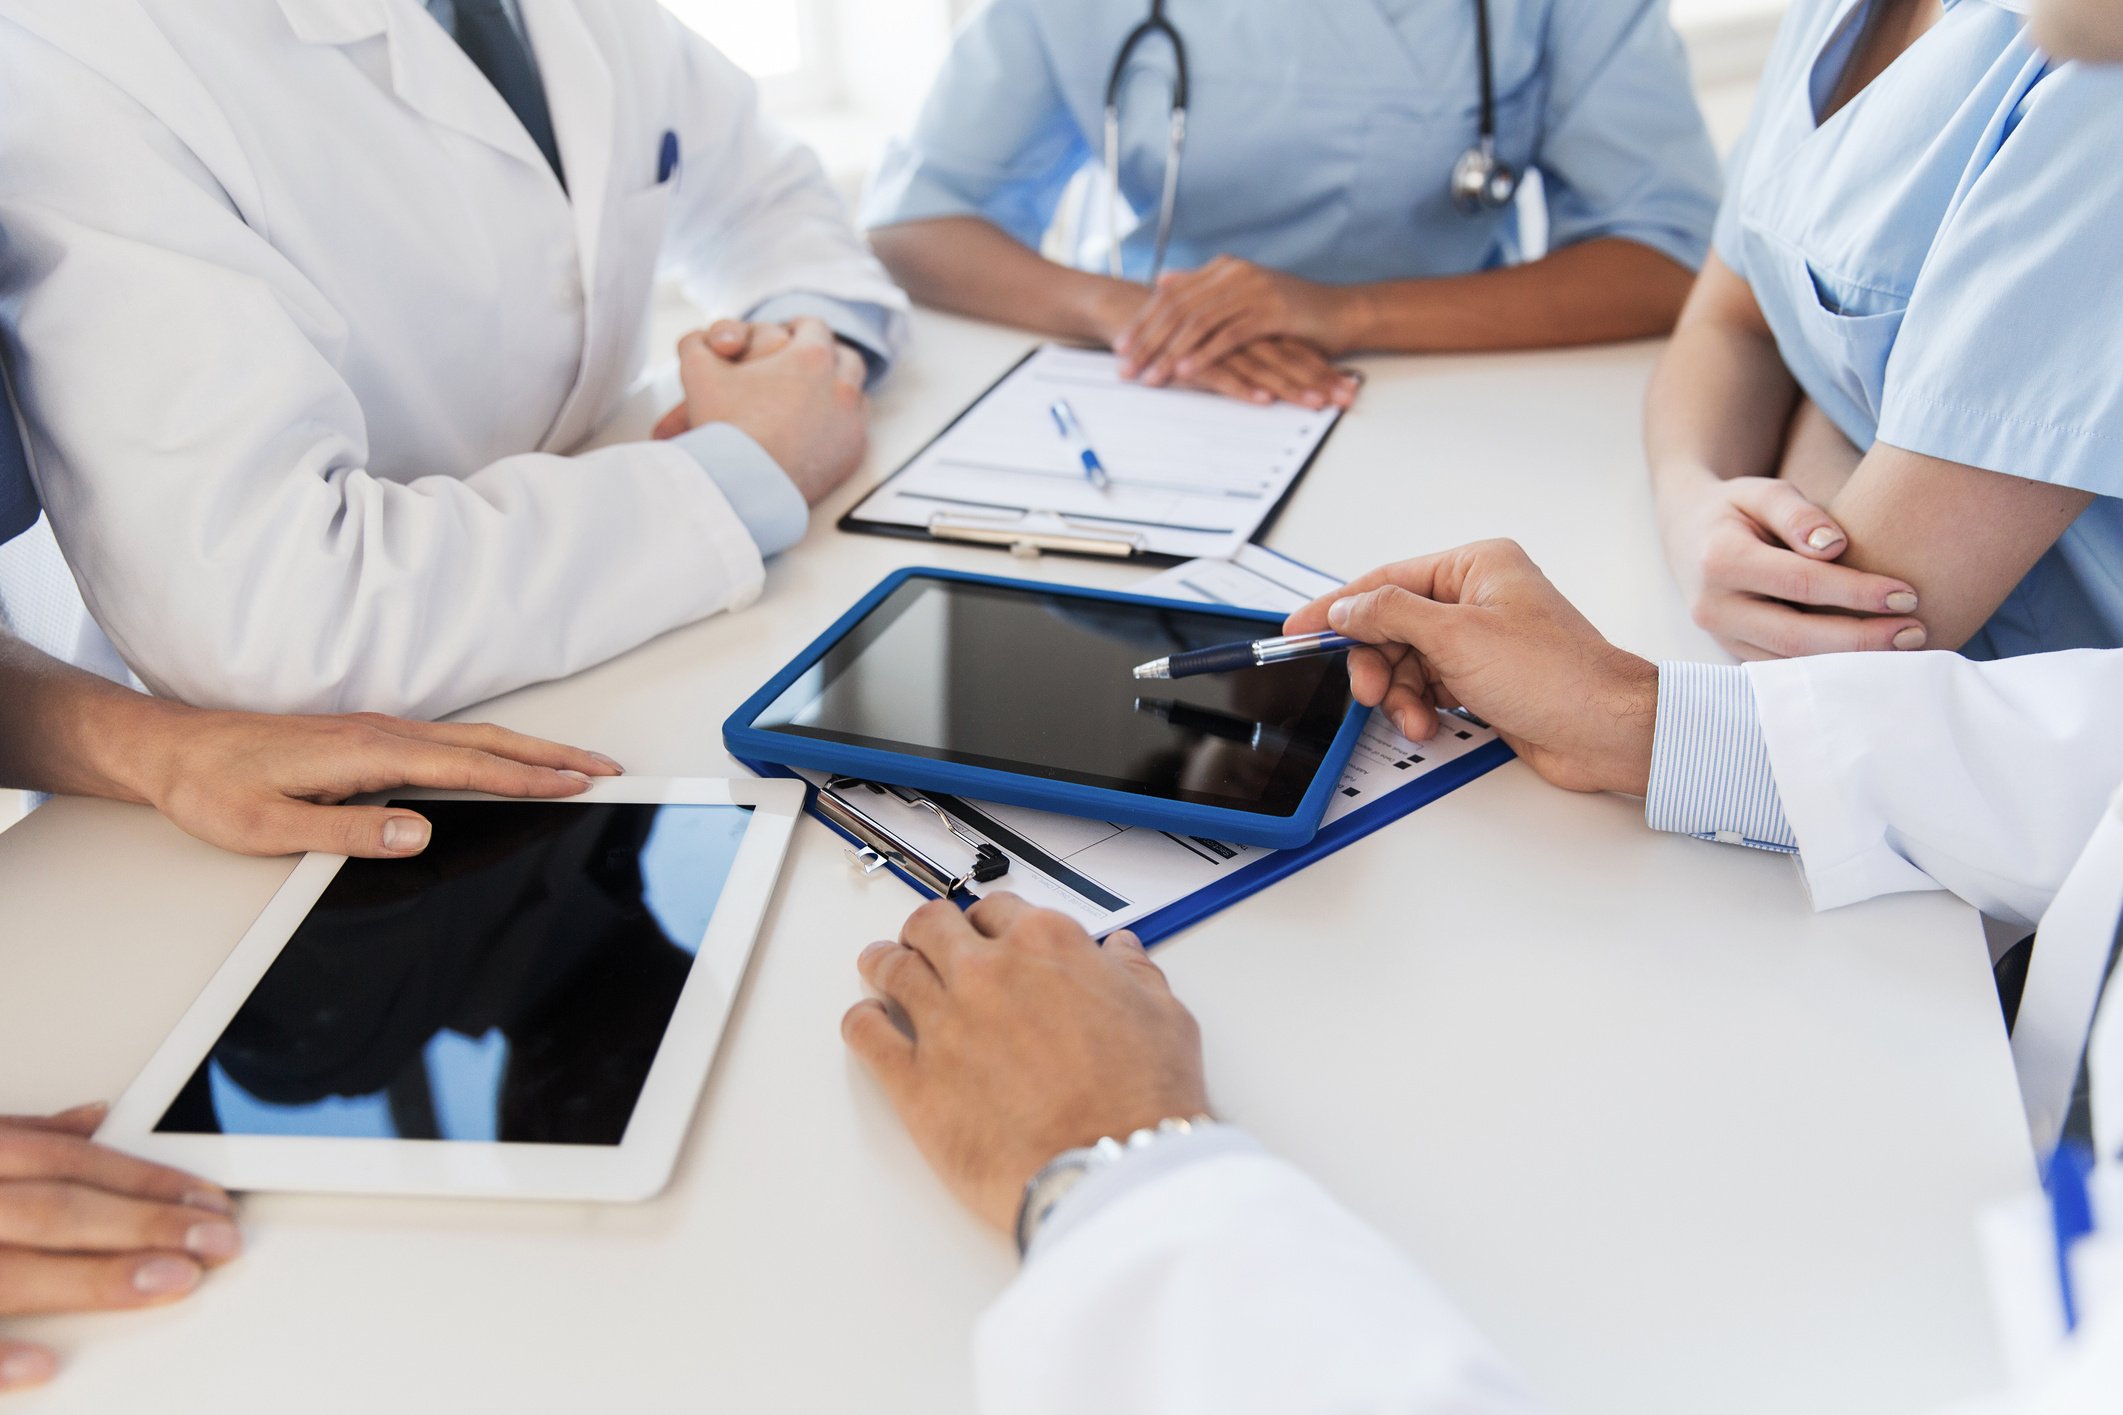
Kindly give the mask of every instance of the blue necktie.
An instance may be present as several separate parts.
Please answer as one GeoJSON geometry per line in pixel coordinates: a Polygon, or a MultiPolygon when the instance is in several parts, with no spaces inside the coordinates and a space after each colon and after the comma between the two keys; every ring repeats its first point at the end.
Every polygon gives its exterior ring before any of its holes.
{"type": "Polygon", "coordinates": [[[502,0],[456,0],[456,40],[513,110],[565,188],[566,181],[544,91],[531,52],[507,14],[502,0]]]}

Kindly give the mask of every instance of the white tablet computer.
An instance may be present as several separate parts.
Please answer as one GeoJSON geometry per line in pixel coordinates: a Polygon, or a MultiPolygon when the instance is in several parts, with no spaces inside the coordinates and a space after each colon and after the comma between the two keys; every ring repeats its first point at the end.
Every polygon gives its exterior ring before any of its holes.
{"type": "Polygon", "coordinates": [[[421,857],[392,861],[305,857],[111,1113],[97,1138],[127,1151],[197,1173],[235,1190],[285,1190],[622,1201],[649,1198],[666,1184],[749,963],[803,797],[799,782],[617,779],[568,800],[532,802],[413,790],[388,795],[428,815],[434,836],[421,857]]]}

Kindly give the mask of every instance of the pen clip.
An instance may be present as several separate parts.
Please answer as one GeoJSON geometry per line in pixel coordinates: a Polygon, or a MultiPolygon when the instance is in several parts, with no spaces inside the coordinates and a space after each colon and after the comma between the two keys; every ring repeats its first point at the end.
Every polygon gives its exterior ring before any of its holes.
{"type": "Polygon", "coordinates": [[[1141,532],[1113,532],[1088,528],[1057,512],[1029,512],[1010,518],[955,518],[948,512],[933,512],[926,525],[927,533],[934,539],[1005,547],[1018,558],[1033,558],[1044,552],[1063,552],[1126,559],[1146,552],[1148,540],[1141,532]],[[1025,522],[1034,515],[1047,515],[1063,529],[1057,531],[1027,530],[1025,522]]]}
{"type": "Polygon", "coordinates": [[[856,837],[863,848],[847,852],[867,876],[889,865],[899,867],[940,898],[950,899],[972,883],[989,883],[1007,873],[1011,860],[999,848],[967,833],[935,803],[920,795],[908,795],[902,804],[934,813],[952,836],[974,851],[972,867],[955,874],[928,853],[905,842],[862,807],[838,794],[843,787],[875,787],[857,777],[833,777],[816,793],[816,803],[821,813],[832,823],[856,837]]]}

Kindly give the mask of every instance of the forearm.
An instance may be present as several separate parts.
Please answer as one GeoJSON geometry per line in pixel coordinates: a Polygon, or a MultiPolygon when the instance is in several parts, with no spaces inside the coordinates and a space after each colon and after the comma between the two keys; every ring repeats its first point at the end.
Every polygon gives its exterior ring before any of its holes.
{"type": "Polygon", "coordinates": [[[2011,592],[2092,500],[2092,493],[2011,476],[1925,456],[1877,442],[1827,509],[1850,538],[1841,563],[1907,581],[1918,594],[1929,648],[1958,650],[1984,626],[2011,592]]]}
{"type": "Polygon", "coordinates": [[[990,223],[973,217],[946,217],[878,228],[870,233],[873,247],[892,275],[917,302],[939,309],[1019,326],[1060,338],[1108,345],[1127,326],[1149,295],[1142,286],[1061,266],[1042,257],[990,223]]]}
{"type": "Polygon", "coordinates": [[[1747,286],[1713,255],[1653,375],[1646,399],[1646,451],[1654,483],[1662,498],[1678,484],[1775,474],[1800,393],[1747,286]]]}
{"type": "Polygon", "coordinates": [[[1486,351],[1579,345],[1661,335],[1671,330],[1687,296],[1692,277],[1686,268],[1647,246],[1622,238],[1604,238],[1573,245],[1526,264],[1458,276],[1346,287],[1347,350],[1410,352],[1486,351]]]}
{"type": "Polygon", "coordinates": [[[175,704],[161,702],[59,662],[10,637],[0,636],[0,787],[146,802],[145,784],[154,767],[151,746],[163,721],[190,710],[175,704]]]}

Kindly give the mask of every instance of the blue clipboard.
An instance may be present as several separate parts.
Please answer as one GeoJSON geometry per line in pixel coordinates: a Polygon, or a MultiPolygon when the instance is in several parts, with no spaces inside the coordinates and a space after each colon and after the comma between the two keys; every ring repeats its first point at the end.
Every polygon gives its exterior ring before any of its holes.
{"type": "Polygon", "coordinates": [[[1299,848],[1313,839],[1370,713],[1352,702],[1315,777],[1290,816],[1272,816],[1145,795],[759,729],[752,724],[861,620],[909,580],[923,578],[955,583],[1010,587],[1089,603],[1135,605],[1253,620],[1278,633],[1284,617],[1277,613],[913,566],[888,576],[735,711],[723,726],[727,750],[746,764],[808,769],[904,787],[1279,849],[1299,848]]]}
{"type": "MultiPolygon", "coordinates": [[[[1514,759],[1515,755],[1503,741],[1494,741],[1381,799],[1377,804],[1355,811],[1322,829],[1307,845],[1278,851],[1143,918],[1130,926],[1146,946],[1153,946],[1421,808],[1514,759]]],[[[918,879],[878,841],[867,840],[824,814],[818,807],[818,791],[812,787],[807,794],[807,808],[821,823],[925,898],[950,898],[964,909],[974,898],[961,890],[948,896],[918,879]]],[[[802,779],[786,768],[740,758],[740,762],[758,775],[802,779]]]]}

